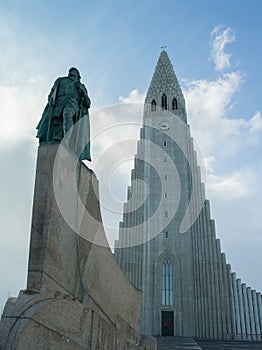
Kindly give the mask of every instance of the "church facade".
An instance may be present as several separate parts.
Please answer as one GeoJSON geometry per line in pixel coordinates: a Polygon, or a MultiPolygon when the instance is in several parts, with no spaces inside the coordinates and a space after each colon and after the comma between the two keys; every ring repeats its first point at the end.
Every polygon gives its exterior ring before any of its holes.
{"type": "Polygon", "coordinates": [[[230,265],[226,261],[225,254],[221,252],[220,241],[216,237],[214,220],[211,219],[209,202],[206,198],[196,154],[188,123],[184,97],[167,53],[164,49],[160,55],[145,100],[143,122],[137,147],[137,152],[131,176],[131,185],[128,189],[127,201],[124,205],[123,219],[120,224],[119,237],[115,244],[115,257],[120,267],[131,282],[139,289],[143,291],[142,322],[142,332],[153,335],[186,336],[209,339],[228,339],[261,340],[262,318],[262,294],[250,288],[232,273],[230,265]]]}

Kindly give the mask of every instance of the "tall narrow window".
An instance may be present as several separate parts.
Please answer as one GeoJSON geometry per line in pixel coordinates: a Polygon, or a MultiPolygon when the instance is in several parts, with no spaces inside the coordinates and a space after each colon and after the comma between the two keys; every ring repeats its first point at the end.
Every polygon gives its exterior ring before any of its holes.
{"type": "Polygon", "coordinates": [[[151,111],[156,111],[156,101],[153,99],[151,103],[151,111]]]}
{"type": "Polygon", "coordinates": [[[162,304],[163,306],[173,305],[173,276],[172,265],[170,259],[167,258],[163,261],[162,266],[161,286],[162,296],[161,294],[162,304]]]}
{"type": "Polygon", "coordinates": [[[177,98],[176,100],[175,96],[172,101],[172,110],[177,110],[178,108],[177,98]]]}
{"type": "Polygon", "coordinates": [[[164,93],[162,96],[162,110],[167,110],[167,97],[164,93]]]}

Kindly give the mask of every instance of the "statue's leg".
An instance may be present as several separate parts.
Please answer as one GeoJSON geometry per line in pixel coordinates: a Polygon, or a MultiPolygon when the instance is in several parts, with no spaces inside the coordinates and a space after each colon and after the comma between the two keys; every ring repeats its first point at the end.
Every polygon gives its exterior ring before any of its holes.
{"type": "Polygon", "coordinates": [[[68,132],[73,125],[73,119],[75,112],[73,108],[69,106],[66,106],[63,110],[63,126],[64,136],[68,132]]]}
{"type": "Polygon", "coordinates": [[[52,128],[51,132],[52,136],[51,141],[61,141],[62,139],[62,122],[60,117],[53,117],[52,124],[52,128]]]}

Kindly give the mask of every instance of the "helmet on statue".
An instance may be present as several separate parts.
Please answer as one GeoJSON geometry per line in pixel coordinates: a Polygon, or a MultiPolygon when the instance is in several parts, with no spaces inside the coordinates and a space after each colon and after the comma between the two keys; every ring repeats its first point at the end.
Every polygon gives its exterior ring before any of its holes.
{"type": "Polygon", "coordinates": [[[81,77],[80,74],[77,68],[73,67],[72,66],[69,70],[68,75],[70,77],[74,77],[72,78],[77,77],[80,81],[81,77]]]}

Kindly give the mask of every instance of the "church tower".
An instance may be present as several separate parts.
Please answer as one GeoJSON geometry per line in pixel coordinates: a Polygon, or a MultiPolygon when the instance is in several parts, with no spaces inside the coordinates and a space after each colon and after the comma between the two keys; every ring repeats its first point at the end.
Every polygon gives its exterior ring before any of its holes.
{"type": "Polygon", "coordinates": [[[184,96],[166,51],[162,50],[145,100],[143,122],[131,177],[131,185],[128,189],[127,201],[124,205],[123,221],[120,223],[119,238],[115,245],[115,254],[118,264],[132,283],[143,291],[142,332],[154,335],[187,336],[203,338],[260,340],[262,323],[262,302],[261,295],[241,282],[231,270],[230,265],[226,263],[225,255],[221,253],[220,242],[216,237],[214,221],[211,219],[209,202],[205,197],[204,189],[187,119],[184,96]]]}

